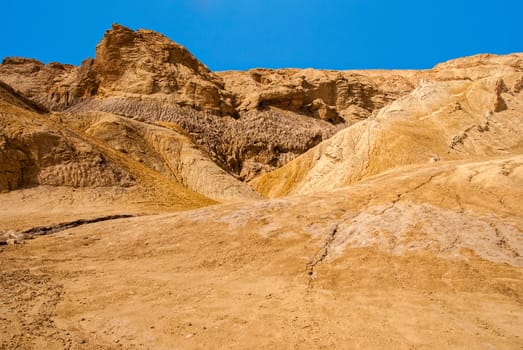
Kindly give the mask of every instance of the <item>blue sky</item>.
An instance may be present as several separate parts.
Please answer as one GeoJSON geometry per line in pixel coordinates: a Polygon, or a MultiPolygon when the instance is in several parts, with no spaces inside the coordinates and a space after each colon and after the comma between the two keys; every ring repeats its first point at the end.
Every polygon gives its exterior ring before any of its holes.
{"type": "Polygon", "coordinates": [[[404,68],[423,69],[452,58],[481,53],[498,53],[523,52],[523,0],[470,1],[460,0],[381,0],[300,0],[143,0],[40,1],[5,0],[0,18],[3,28],[0,32],[0,57],[19,56],[35,58],[45,62],[55,61],[78,65],[83,59],[94,56],[96,45],[114,21],[133,29],[144,28],[158,31],[186,47],[212,70],[243,69],[258,67],[304,67],[339,69],[385,68],[389,69],[404,68]]]}

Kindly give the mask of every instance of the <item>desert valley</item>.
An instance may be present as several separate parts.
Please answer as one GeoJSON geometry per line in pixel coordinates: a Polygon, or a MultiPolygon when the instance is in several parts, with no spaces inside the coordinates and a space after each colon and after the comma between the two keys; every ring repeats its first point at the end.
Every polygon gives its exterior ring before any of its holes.
{"type": "Polygon", "coordinates": [[[96,56],[76,66],[16,57],[4,58],[0,73],[0,349],[521,349],[523,345],[523,53],[464,57],[439,64],[429,70],[370,70],[260,69],[213,72],[182,46],[159,33],[114,24],[96,47],[96,56]]]}

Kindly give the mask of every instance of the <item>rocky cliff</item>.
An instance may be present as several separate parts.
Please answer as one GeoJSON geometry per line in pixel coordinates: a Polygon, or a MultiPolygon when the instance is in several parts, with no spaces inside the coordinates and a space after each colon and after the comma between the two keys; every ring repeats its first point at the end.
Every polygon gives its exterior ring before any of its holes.
{"type": "Polygon", "coordinates": [[[50,120],[47,115],[36,113],[31,105],[11,94],[6,94],[7,90],[0,87],[1,94],[0,103],[0,120],[2,127],[0,134],[0,191],[7,191],[40,184],[45,185],[61,185],[77,187],[84,186],[129,186],[133,184],[134,180],[130,173],[119,167],[109,160],[95,147],[62,126],[50,120]]]}
{"type": "Polygon", "coordinates": [[[55,63],[45,65],[35,60],[20,58],[6,58],[0,66],[0,78],[25,96],[53,111],[85,112],[96,111],[108,112],[148,122],[166,121],[176,123],[188,132],[197,144],[225,170],[248,181],[256,175],[278,168],[344,127],[364,119],[387,104],[412,90],[419,77],[417,72],[344,72],[295,69],[271,70],[257,69],[245,72],[212,72],[184,48],[160,34],[146,30],[133,31],[120,25],[113,25],[98,45],[94,59],[86,59],[80,67],[55,63]]]}
{"type": "Polygon", "coordinates": [[[0,82],[0,121],[2,125],[0,132],[0,192],[10,191],[42,185],[61,186],[73,188],[123,188],[136,187],[147,191],[148,187],[153,186],[153,195],[158,195],[157,191],[174,194],[166,196],[170,200],[176,200],[181,207],[192,207],[219,201],[256,199],[260,196],[253,190],[220,168],[200,150],[178,126],[167,123],[156,125],[141,122],[108,113],[94,112],[83,114],[60,113],[50,114],[38,105],[21,96],[6,84],[0,82]]]}

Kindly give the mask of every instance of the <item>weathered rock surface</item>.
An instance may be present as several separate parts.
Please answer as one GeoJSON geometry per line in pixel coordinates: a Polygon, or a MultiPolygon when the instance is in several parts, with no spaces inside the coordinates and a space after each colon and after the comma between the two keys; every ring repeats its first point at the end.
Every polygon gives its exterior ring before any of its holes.
{"type": "Polygon", "coordinates": [[[0,133],[0,191],[9,191],[23,187],[39,185],[74,186],[129,186],[134,183],[134,179],[129,172],[119,167],[95,147],[73,133],[50,121],[46,116],[9,104],[0,99],[0,122],[2,126],[0,133]]]}
{"type": "Polygon", "coordinates": [[[0,191],[9,191],[30,186],[43,185],[82,187],[105,187],[109,186],[126,187],[134,185],[144,172],[152,172],[176,182],[190,190],[217,201],[227,201],[259,198],[258,194],[245,184],[231,176],[213,162],[190,141],[176,125],[153,125],[106,113],[90,113],[83,115],[73,115],[69,114],[57,115],[38,114],[0,100],[2,128],[0,134],[2,142],[0,150],[0,191]]]}
{"type": "Polygon", "coordinates": [[[253,181],[253,186],[269,197],[298,193],[307,193],[327,190],[346,186],[362,179],[400,166],[449,160],[482,158],[502,155],[523,153],[522,119],[523,113],[523,99],[518,87],[523,78],[523,55],[485,56],[461,59],[439,66],[426,76],[436,79],[422,79],[414,91],[383,108],[376,115],[346,129],[285,166],[253,181]]]}
{"type": "Polygon", "coordinates": [[[160,122],[156,125],[145,123],[116,115],[102,112],[90,112],[83,114],[65,114],[58,117],[60,121],[78,132],[103,144],[118,152],[122,155],[144,165],[150,169],[174,180],[191,190],[219,202],[225,202],[237,200],[259,199],[260,197],[252,188],[230,175],[212,161],[206,154],[193,144],[190,137],[178,125],[167,122],[160,122]]]}
{"type": "MultiPolygon", "coordinates": [[[[192,136],[194,141],[223,169],[247,181],[254,177],[282,166],[343,128],[364,120],[388,104],[411,92],[422,78],[437,81],[481,79],[500,66],[519,70],[521,60],[518,56],[500,57],[485,55],[443,63],[428,71],[338,71],[303,69],[256,69],[245,72],[212,72],[184,48],[160,34],[147,30],[133,30],[114,24],[97,46],[95,59],[85,59],[80,67],[55,63],[45,65],[32,59],[6,58],[0,66],[0,78],[30,99],[54,111],[84,112],[99,111],[117,114],[147,122],[167,121],[176,123],[192,136]]],[[[501,99],[492,111],[500,111],[504,106],[501,99]]],[[[512,90],[522,89],[515,81],[512,90]]]]}
{"type": "Polygon", "coordinates": [[[279,167],[329,137],[345,126],[366,118],[372,113],[398,97],[411,91],[416,81],[416,72],[344,72],[290,69],[286,70],[254,70],[246,72],[229,72],[213,73],[184,48],[160,34],[146,30],[133,31],[120,25],[113,25],[98,45],[95,59],[86,59],[80,67],[55,63],[45,65],[35,60],[19,58],[6,58],[0,66],[0,78],[29,98],[54,111],[105,111],[154,123],[159,120],[175,122],[192,135],[194,139],[221,167],[245,180],[279,167]],[[294,125],[288,127],[289,118],[294,125]]]}
{"type": "Polygon", "coordinates": [[[49,111],[43,106],[37,104],[16,92],[13,88],[0,80],[0,100],[10,104],[14,106],[20,107],[31,111],[39,113],[44,113],[49,111]]]}
{"type": "Polygon", "coordinates": [[[106,113],[90,113],[83,115],[62,114],[58,115],[38,114],[30,110],[28,105],[23,108],[24,100],[17,100],[16,96],[5,90],[7,98],[0,100],[2,129],[0,133],[1,144],[0,153],[0,191],[10,191],[25,187],[40,185],[83,187],[129,187],[142,181],[141,175],[151,171],[181,185],[189,190],[217,201],[228,201],[260,198],[258,194],[245,184],[236,179],[215,164],[204,153],[194,146],[188,136],[183,135],[183,131],[175,125],[153,125],[106,113]]]}
{"type": "Polygon", "coordinates": [[[151,95],[159,95],[181,105],[187,105],[200,109],[207,109],[220,113],[233,113],[230,97],[222,88],[223,82],[183,47],[171,41],[161,34],[146,30],[133,31],[125,27],[115,24],[106,34],[102,41],[97,45],[95,59],[86,59],[80,67],[55,63],[45,65],[33,59],[15,58],[5,58],[0,69],[0,78],[28,97],[55,111],[61,111],[83,100],[96,96],[104,97],[116,95],[132,96],[151,95]]]}
{"type": "Polygon", "coordinates": [[[390,102],[409,92],[414,88],[416,72],[404,71],[393,72],[335,71],[307,69],[280,69],[276,70],[262,69],[255,69],[244,72],[221,72],[217,74],[225,80],[225,88],[234,93],[238,102],[237,108],[240,112],[274,107],[299,114],[328,121],[333,124],[344,123],[348,125],[368,117],[372,112],[381,108],[390,102]]]}
{"type": "Polygon", "coordinates": [[[297,115],[291,112],[277,109],[270,109],[262,111],[252,111],[243,113],[241,118],[237,119],[227,116],[218,116],[210,112],[198,111],[192,108],[183,107],[166,101],[159,101],[155,98],[117,98],[95,99],[83,102],[68,110],[71,113],[85,113],[91,111],[102,111],[125,116],[148,123],[165,122],[175,123],[191,136],[192,140],[202,148],[211,158],[225,170],[245,180],[251,179],[259,173],[274,169],[284,164],[330,136],[339,128],[327,122],[297,115]]]}
{"type": "Polygon", "coordinates": [[[144,30],[133,31],[120,25],[113,25],[113,29],[107,32],[103,40],[97,46],[93,67],[99,82],[98,96],[107,96],[125,94],[150,95],[155,94],[168,95],[168,99],[181,105],[186,105],[201,109],[211,110],[223,114],[229,114],[233,113],[231,97],[223,88],[223,82],[205,66],[194,57],[189,51],[160,34],[152,31],[144,30]]]}
{"type": "Polygon", "coordinates": [[[92,71],[91,72],[92,59],[85,60],[80,67],[53,62],[46,65],[36,60],[32,59],[13,57],[9,57],[4,59],[0,68],[0,79],[21,93],[26,97],[50,110],[62,110],[78,102],[95,94],[97,90],[97,83],[92,71]]]}

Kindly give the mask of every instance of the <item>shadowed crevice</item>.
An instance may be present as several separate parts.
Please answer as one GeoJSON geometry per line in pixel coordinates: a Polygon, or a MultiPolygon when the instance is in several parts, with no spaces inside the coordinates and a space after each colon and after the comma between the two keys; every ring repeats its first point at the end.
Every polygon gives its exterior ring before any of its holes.
{"type": "Polygon", "coordinates": [[[98,222],[118,219],[135,217],[135,215],[125,214],[118,215],[114,215],[106,216],[90,219],[81,219],[69,222],[56,224],[57,225],[44,226],[36,227],[23,231],[22,233],[30,235],[35,236],[45,235],[54,233],[79,226],[98,222]]]}

